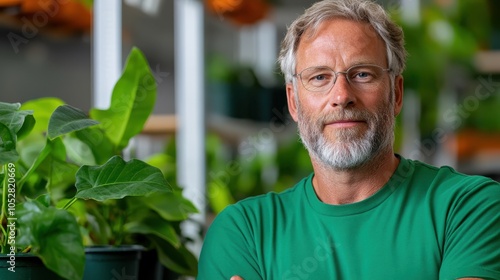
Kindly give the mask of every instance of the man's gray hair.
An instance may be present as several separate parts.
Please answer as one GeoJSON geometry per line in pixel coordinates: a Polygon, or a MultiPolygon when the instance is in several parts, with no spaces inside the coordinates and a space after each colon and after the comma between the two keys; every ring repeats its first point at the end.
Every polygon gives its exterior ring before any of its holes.
{"type": "Polygon", "coordinates": [[[387,59],[388,65],[392,72],[395,76],[399,75],[404,71],[406,60],[406,51],[404,47],[404,37],[402,29],[390,19],[385,10],[379,5],[371,1],[363,0],[325,0],[316,3],[305,11],[305,13],[295,20],[288,29],[287,33],[281,45],[281,49],[278,60],[280,64],[281,70],[285,76],[285,82],[291,83],[295,73],[296,61],[296,52],[302,36],[306,33],[313,35],[320,24],[325,21],[337,18],[349,19],[355,21],[369,23],[385,43],[387,52],[387,59]]]}

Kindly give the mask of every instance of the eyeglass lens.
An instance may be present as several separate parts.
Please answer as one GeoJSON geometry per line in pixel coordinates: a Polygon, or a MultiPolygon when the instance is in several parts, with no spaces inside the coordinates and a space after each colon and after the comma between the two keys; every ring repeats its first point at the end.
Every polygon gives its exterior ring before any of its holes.
{"type": "Polygon", "coordinates": [[[333,86],[340,75],[341,74],[345,74],[347,80],[351,86],[357,89],[369,89],[379,84],[382,79],[383,73],[388,70],[376,65],[356,65],[345,71],[336,72],[328,67],[313,67],[305,69],[298,75],[301,79],[304,88],[310,91],[329,91],[333,86]]]}

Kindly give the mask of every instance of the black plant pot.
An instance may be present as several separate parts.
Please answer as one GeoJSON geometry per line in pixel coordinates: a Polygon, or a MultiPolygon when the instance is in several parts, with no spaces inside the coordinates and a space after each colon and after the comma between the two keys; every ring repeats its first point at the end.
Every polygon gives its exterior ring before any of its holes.
{"type": "Polygon", "coordinates": [[[128,246],[120,246],[116,247],[112,246],[98,246],[88,247],[85,249],[86,261],[83,280],[101,280],[116,279],[139,280],[139,262],[141,257],[141,253],[144,249],[142,246],[134,245],[128,246]]]}
{"type": "Polygon", "coordinates": [[[23,254],[19,253],[14,256],[9,256],[5,254],[0,254],[0,279],[25,280],[29,279],[32,280],[46,280],[51,279],[58,280],[63,279],[55,273],[44,266],[43,262],[36,256],[32,254],[23,254]]]}
{"type": "Polygon", "coordinates": [[[171,271],[165,267],[159,262],[157,252],[156,250],[143,251],[140,261],[139,275],[139,279],[156,280],[174,280],[179,279],[180,275],[176,273],[171,271]]]}

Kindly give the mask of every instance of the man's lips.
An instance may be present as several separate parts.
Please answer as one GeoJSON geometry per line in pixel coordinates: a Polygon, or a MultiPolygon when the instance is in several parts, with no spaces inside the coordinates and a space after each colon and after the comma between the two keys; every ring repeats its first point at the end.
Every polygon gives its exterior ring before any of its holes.
{"type": "Polygon", "coordinates": [[[366,122],[361,120],[338,120],[336,121],[332,121],[325,124],[325,126],[330,126],[340,128],[346,128],[364,124],[366,124],[366,122]]]}

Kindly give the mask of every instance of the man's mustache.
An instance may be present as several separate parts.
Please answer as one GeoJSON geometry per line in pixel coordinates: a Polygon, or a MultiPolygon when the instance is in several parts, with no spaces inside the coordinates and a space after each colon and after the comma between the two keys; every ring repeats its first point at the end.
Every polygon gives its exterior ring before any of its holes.
{"type": "Polygon", "coordinates": [[[320,115],[317,120],[317,124],[323,127],[328,124],[341,121],[362,121],[367,123],[371,122],[377,118],[377,116],[365,110],[353,109],[342,109],[342,110],[334,112],[327,114],[320,115]]]}

